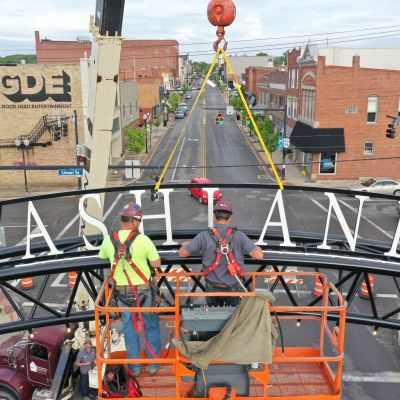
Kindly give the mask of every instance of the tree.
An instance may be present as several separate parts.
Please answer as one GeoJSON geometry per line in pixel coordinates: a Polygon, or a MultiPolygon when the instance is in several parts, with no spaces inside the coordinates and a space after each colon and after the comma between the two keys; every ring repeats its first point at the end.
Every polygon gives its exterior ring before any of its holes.
{"type": "Polygon", "coordinates": [[[159,116],[158,118],[154,120],[153,125],[157,128],[159,127],[161,122],[159,116]]]}
{"type": "Polygon", "coordinates": [[[134,127],[128,127],[125,131],[126,139],[128,150],[138,153],[144,150],[145,146],[145,132],[142,130],[138,128],[134,127]]]}
{"type": "Polygon", "coordinates": [[[260,52],[255,55],[257,56],[267,56],[269,55],[265,52],[260,52]]]}
{"type": "Polygon", "coordinates": [[[273,64],[276,65],[280,65],[287,64],[287,59],[288,51],[285,51],[282,56],[277,56],[273,58],[273,64]]]}
{"type": "MultiPolygon", "coordinates": [[[[278,135],[274,131],[272,122],[268,118],[257,116],[255,116],[255,121],[261,136],[267,148],[270,153],[274,152],[278,147],[278,135]]],[[[250,129],[254,132],[254,127],[250,124],[250,129]]]]}
{"type": "Polygon", "coordinates": [[[208,71],[211,65],[205,62],[193,62],[192,67],[193,65],[193,69],[196,75],[200,77],[207,74],[208,71]]]}
{"type": "Polygon", "coordinates": [[[17,63],[17,64],[21,63],[21,60],[24,60],[26,64],[36,64],[36,55],[32,54],[25,54],[27,55],[20,54],[16,54],[14,55],[10,55],[2,57],[0,57],[0,63],[4,64],[11,63],[17,63]]]}
{"type": "Polygon", "coordinates": [[[189,85],[186,83],[185,82],[182,86],[182,89],[185,95],[186,95],[189,90],[189,85]]]}
{"type": "Polygon", "coordinates": [[[170,95],[169,101],[171,105],[171,111],[174,112],[178,106],[179,102],[179,95],[175,92],[170,95]]]}

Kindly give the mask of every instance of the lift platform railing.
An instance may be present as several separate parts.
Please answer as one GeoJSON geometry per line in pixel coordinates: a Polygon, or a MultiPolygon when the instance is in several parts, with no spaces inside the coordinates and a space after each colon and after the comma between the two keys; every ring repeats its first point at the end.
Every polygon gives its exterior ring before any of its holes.
{"type": "Polygon", "coordinates": [[[205,292],[201,291],[191,292],[181,288],[181,282],[186,279],[201,279],[202,273],[173,272],[156,274],[155,279],[174,278],[176,285],[175,305],[168,307],[123,307],[113,306],[111,301],[115,292],[115,285],[106,279],[95,302],[96,341],[99,399],[102,399],[103,377],[106,368],[115,365],[138,364],[145,365],[150,363],[162,365],[158,376],[152,377],[144,375],[138,378],[145,398],[180,399],[193,399],[193,378],[196,372],[191,367],[191,362],[176,349],[172,349],[169,342],[159,358],[126,359],[126,352],[113,349],[111,334],[112,324],[116,321],[111,318],[112,313],[131,312],[151,312],[159,314],[160,320],[178,340],[181,336],[182,305],[189,296],[194,304],[208,296],[223,297],[244,297],[255,296],[258,291],[264,290],[264,279],[271,278],[281,280],[294,275],[304,279],[318,279],[322,284],[322,292],[320,304],[311,306],[275,305],[269,306],[273,321],[282,325],[317,324],[318,338],[318,346],[300,345],[308,337],[304,331],[303,336],[299,330],[295,336],[300,339],[298,345],[284,346],[280,337],[281,347],[276,347],[271,365],[262,364],[259,369],[248,371],[251,380],[249,397],[256,399],[274,398],[303,400],[307,399],[330,400],[340,400],[341,392],[342,366],[344,357],[344,345],[346,310],[347,305],[341,294],[322,273],[291,272],[259,272],[245,273],[245,279],[251,279],[251,289],[247,292],[205,292]],[[334,319],[335,323],[327,321],[334,319]]]}

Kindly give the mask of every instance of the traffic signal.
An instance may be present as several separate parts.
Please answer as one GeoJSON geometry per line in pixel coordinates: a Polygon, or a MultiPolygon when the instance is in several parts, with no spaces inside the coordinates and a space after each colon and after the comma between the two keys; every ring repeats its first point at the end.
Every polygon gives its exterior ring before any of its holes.
{"type": "Polygon", "coordinates": [[[389,123],[388,125],[388,129],[386,131],[386,137],[392,139],[396,137],[396,128],[394,123],[389,123]]]}
{"type": "Polygon", "coordinates": [[[61,139],[61,132],[57,126],[53,133],[53,141],[57,141],[61,139]]]}

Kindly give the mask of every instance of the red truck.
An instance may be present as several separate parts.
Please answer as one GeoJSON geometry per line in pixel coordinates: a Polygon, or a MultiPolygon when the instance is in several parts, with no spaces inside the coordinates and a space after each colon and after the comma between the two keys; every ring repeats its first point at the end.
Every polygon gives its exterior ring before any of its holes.
{"type": "Polygon", "coordinates": [[[0,345],[0,399],[5,400],[58,399],[72,398],[73,389],[71,382],[75,352],[72,348],[72,340],[76,326],[69,333],[66,325],[33,329],[33,333],[27,337],[23,335],[14,335],[0,345]]]}

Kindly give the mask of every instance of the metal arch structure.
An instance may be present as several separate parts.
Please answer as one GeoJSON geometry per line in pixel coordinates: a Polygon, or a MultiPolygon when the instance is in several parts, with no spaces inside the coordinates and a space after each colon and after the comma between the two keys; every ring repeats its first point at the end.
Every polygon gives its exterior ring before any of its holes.
{"type": "MultiPolygon", "coordinates": [[[[18,318],[13,321],[3,321],[0,317],[0,335],[44,326],[94,320],[94,310],[76,310],[75,305],[78,285],[82,283],[91,298],[95,300],[109,264],[107,260],[97,258],[96,251],[82,250],[84,243],[82,236],[55,240],[54,244],[65,253],[53,256],[40,254],[48,250],[47,242],[37,243],[31,246],[31,252],[37,257],[29,259],[21,259],[25,252],[25,245],[0,249],[0,289],[10,308],[18,318]],[[77,272],[77,281],[62,309],[54,309],[43,301],[43,296],[50,288],[50,275],[73,272],[77,272]],[[11,281],[27,277],[40,277],[41,283],[33,295],[16,287],[11,281]],[[33,303],[30,312],[24,312],[22,305],[16,298],[33,303]]],[[[259,272],[268,268],[274,271],[285,271],[288,267],[295,266],[304,270],[329,271],[333,284],[344,293],[348,305],[347,322],[391,329],[400,330],[400,320],[396,318],[400,311],[399,303],[394,298],[384,311],[379,313],[374,294],[367,278],[369,274],[384,277],[392,282],[393,291],[400,297],[400,260],[383,254],[389,251],[392,244],[358,238],[355,250],[351,251],[345,236],[329,235],[330,250],[318,248],[323,241],[323,235],[290,231],[291,242],[296,243],[296,247],[282,246],[278,243],[283,241],[282,231],[269,230],[265,237],[269,244],[263,247],[265,257],[263,261],[246,260],[246,264],[259,272]],[[364,279],[367,283],[368,296],[364,301],[369,303],[370,313],[360,313],[354,305],[356,296],[364,279]]],[[[198,256],[180,260],[177,254],[178,245],[164,245],[158,244],[167,238],[164,230],[145,231],[157,244],[162,260],[162,271],[168,274],[177,264],[185,271],[190,272],[192,267],[202,263],[198,256]]],[[[0,202],[0,209],[23,202],[103,192],[117,192],[133,190],[151,191],[152,185],[144,185],[130,187],[46,195],[0,202]]],[[[298,305],[294,289],[280,276],[269,288],[273,292],[280,286],[291,304],[298,305]]],[[[277,185],[236,185],[218,184],[220,188],[262,189],[277,190],[277,185]]],[[[181,229],[172,231],[174,239],[181,241],[192,238],[199,230],[186,230],[181,229]]],[[[165,277],[161,277],[158,282],[173,302],[174,296],[174,287],[165,277]]],[[[260,238],[261,230],[242,229],[254,241],[260,238]]],[[[202,282],[193,277],[192,291],[205,289],[202,282]]],[[[323,192],[328,190],[313,188],[293,187],[285,190],[310,190],[314,192],[323,192]]],[[[102,241],[101,235],[88,237],[92,244],[97,245],[102,241]]],[[[165,185],[166,188],[188,188],[190,185],[165,185]]],[[[308,304],[312,305],[319,301],[320,297],[310,297],[308,304]]],[[[328,191],[355,196],[354,193],[338,190],[328,191]]],[[[394,200],[393,196],[375,196],[370,196],[394,200]]]]}

